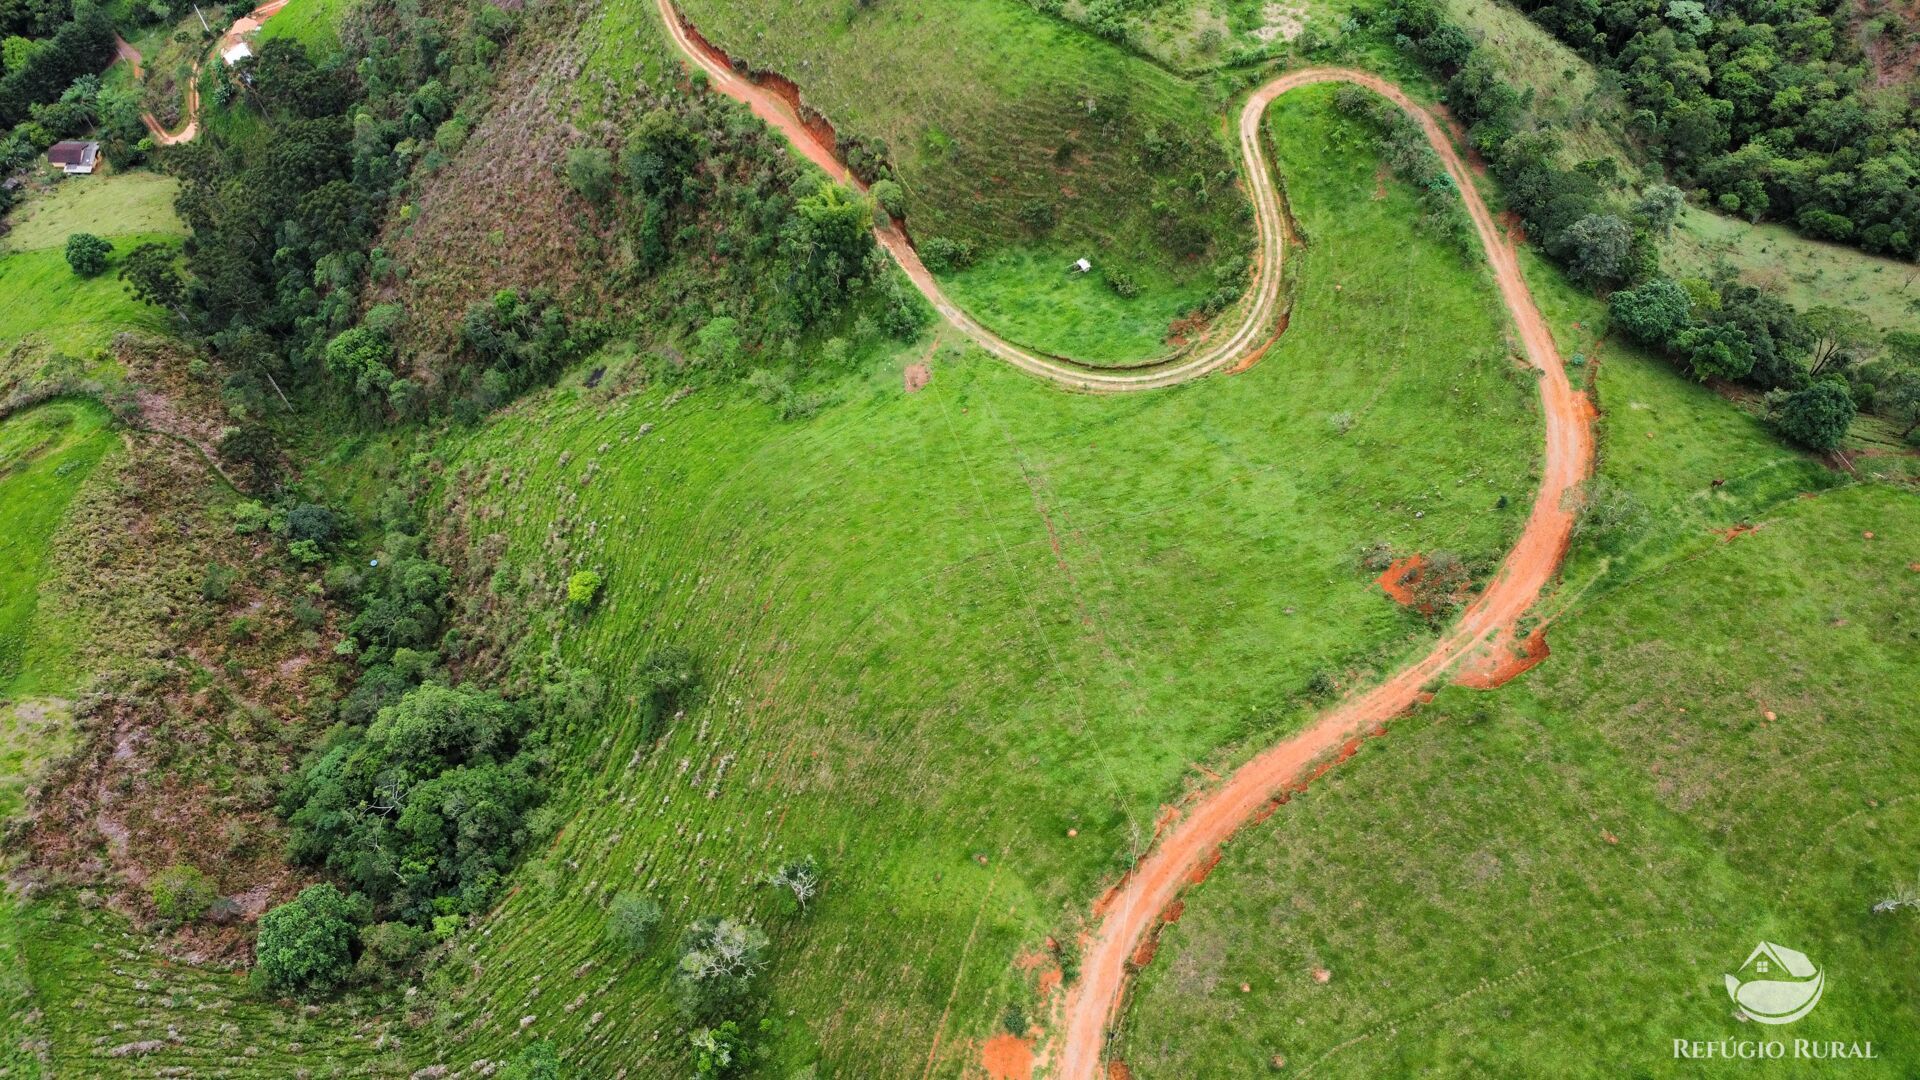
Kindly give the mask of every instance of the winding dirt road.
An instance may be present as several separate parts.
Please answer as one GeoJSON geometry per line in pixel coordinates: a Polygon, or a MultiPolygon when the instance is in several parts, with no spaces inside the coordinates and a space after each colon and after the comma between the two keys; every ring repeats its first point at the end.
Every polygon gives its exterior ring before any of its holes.
{"type": "MultiPolygon", "coordinates": [[[[1547,441],[1541,484],[1522,532],[1493,579],[1424,657],[1316,718],[1307,728],[1260,753],[1218,786],[1183,808],[1160,833],[1151,852],[1096,905],[1097,927],[1083,948],[1080,978],[1066,997],[1064,1033],[1054,1045],[1054,1074],[1064,1080],[1094,1080],[1100,1073],[1110,1023],[1124,998],[1130,959],[1186,885],[1204,874],[1223,842],[1290,792],[1302,788],[1362,739],[1417,704],[1424,687],[1452,677],[1482,685],[1511,662],[1519,621],[1548,587],[1566,549],[1574,521],[1572,497],[1592,466],[1591,403],[1570,385],[1550,331],[1524,282],[1513,245],[1498,228],[1442,123],[1391,83],[1366,71],[1313,67],[1284,74],[1255,90],[1241,112],[1238,131],[1259,234],[1259,254],[1251,292],[1232,331],[1190,353],[1138,370],[1101,372],[1023,350],[982,327],[947,298],[899,229],[876,229],[877,237],[942,316],[997,358],[1074,389],[1109,392],[1163,387],[1232,367],[1267,343],[1279,296],[1284,237],[1284,214],[1259,134],[1266,106],[1293,88],[1342,81],[1379,93],[1416,119],[1459,190],[1527,359],[1538,372],[1547,441]]],[[[669,0],[657,0],[672,39],[720,91],[744,102],[838,181],[859,185],[785,99],[733,71],[726,58],[686,25],[669,0]]]]}
{"type": "MultiPolygon", "coordinates": [[[[185,87],[185,114],[188,121],[177,131],[169,133],[151,112],[143,113],[142,120],[158,146],[172,146],[192,141],[199,132],[198,122],[201,106],[198,81],[203,61],[195,61],[185,87]]],[[[208,55],[215,58],[261,27],[266,21],[285,7],[289,0],[271,0],[238,19],[215,43],[208,55]]],[[[142,54],[123,38],[115,36],[116,62],[130,62],[136,81],[143,79],[142,54]]]]}

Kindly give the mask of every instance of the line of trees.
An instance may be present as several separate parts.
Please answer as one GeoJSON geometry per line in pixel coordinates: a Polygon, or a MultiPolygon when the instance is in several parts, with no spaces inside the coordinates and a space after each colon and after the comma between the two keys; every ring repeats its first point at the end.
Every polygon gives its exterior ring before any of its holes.
{"type": "Polygon", "coordinates": [[[1697,378],[1744,382],[1765,392],[1769,415],[1783,435],[1813,450],[1837,447],[1859,408],[1872,408],[1912,431],[1920,419],[1920,340],[1903,332],[1880,336],[1858,312],[1823,306],[1804,311],[1738,280],[1730,268],[1707,279],[1677,280],[1661,271],[1658,249],[1684,206],[1684,194],[1672,185],[1653,183],[1636,195],[1628,193],[1611,158],[1562,165],[1563,147],[1557,136],[1530,115],[1531,95],[1506,80],[1494,56],[1430,0],[1389,0],[1372,18],[1406,50],[1445,78],[1445,101],[1501,183],[1509,207],[1520,216],[1531,240],[1581,284],[1608,296],[1614,323],[1637,341],[1675,360],[1697,378]]]}

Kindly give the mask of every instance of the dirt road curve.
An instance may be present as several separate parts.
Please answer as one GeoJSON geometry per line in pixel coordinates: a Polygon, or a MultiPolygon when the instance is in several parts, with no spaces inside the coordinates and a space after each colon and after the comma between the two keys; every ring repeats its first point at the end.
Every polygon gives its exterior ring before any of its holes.
{"type": "MultiPolygon", "coordinates": [[[[1569,382],[1550,331],[1523,280],[1514,248],[1492,219],[1446,129],[1394,85],[1368,72],[1319,67],[1284,74],[1256,90],[1241,112],[1238,130],[1259,231],[1258,271],[1244,317],[1230,335],[1189,357],[1143,371],[1098,373],[1022,351],[978,325],[947,298],[897,229],[879,230],[878,237],[940,314],[991,353],[1025,370],[1081,390],[1112,391],[1161,387],[1221,370],[1263,344],[1278,300],[1283,238],[1282,211],[1259,134],[1261,117],[1272,100],[1297,87],[1324,82],[1356,83],[1391,100],[1417,120],[1459,189],[1528,362],[1539,371],[1546,432],[1546,458],[1541,483],[1521,536],[1490,583],[1426,656],[1371,689],[1344,701],[1299,733],[1262,752],[1179,814],[1161,833],[1153,849],[1099,904],[1097,929],[1083,949],[1080,979],[1067,995],[1064,1034],[1050,1048],[1054,1075],[1065,1080],[1093,1080],[1100,1072],[1109,1023],[1124,995],[1130,956],[1202,864],[1234,833],[1282,793],[1303,784],[1316,764],[1410,708],[1428,683],[1499,666],[1516,639],[1516,625],[1555,575],[1573,526],[1570,495],[1587,476],[1592,460],[1589,404],[1569,382]]],[[[690,60],[708,72],[714,87],[745,102],[836,178],[851,183],[849,172],[816,140],[786,102],[736,73],[684,26],[669,0],[658,0],[667,28],[690,60]]]]}
{"type": "MultiPolygon", "coordinates": [[[[185,88],[185,114],[188,122],[177,132],[168,132],[151,112],[143,113],[142,120],[158,146],[172,146],[192,141],[198,134],[198,120],[201,106],[198,85],[202,62],[195,61],[185,88]]],[[[271,0],[236,21],[216,42],[209,55],[215,57],[259,28],[268,19],[285,7],[289,0],[271,0]]],[[[116,62],[125,61],[131,64],[136,81],[143,78],[142,54],[122,38],[116,36],[116,62]]]]}

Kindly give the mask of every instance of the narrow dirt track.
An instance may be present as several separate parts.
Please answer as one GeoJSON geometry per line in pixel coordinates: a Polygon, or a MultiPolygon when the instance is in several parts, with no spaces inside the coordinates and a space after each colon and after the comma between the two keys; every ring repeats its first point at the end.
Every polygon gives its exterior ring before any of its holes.
{"type": "MultiPolygon", "coordinates": [[[[1311,84],[1345,81],[1384,96],[1417,120],[1462,197],[1528,361],[1538,371],[1545,422],[1546,451],[1541,483],[1523,531],[1492,580],[1424,657],[1318,717],[1307,728],[1258,754],[1217,787],[1182,809],[1143,860],[1099,902],[1097,928],[1083,949],[1080,978],[1067,996],[1064,1035],[1051,1046],[1053,1074],[1066,1080],[1094,1080],[1100,1073],[1110,1023],[1124,998],[1130,957],[1184,888],[1210,864],[1221,844],[1283,795],[1323,772],[1323,763],[1416,704],[1424,687],[1441,680],[1499,669],[1516,643],[1518,622],[1552,581],[1567,545],[1574,519],[1570,496],[1589,473],[1592,456],[1589,403],[1571,386],[1547,324],[1525,284],[1513,245],[1497,227],[1462,159],[1441,123],[1393,84],[1369,72],[1317,67],[1286,73],[1255,90],[1241,112],[1238,131],[1259,232],[1259,254],[1252,293],[1241,322],[1229,336],[1191,356],[1143,371],[1097,373],[1024,351],[982,327],[948,299],[897,228],[876,229],[878,238],[941,315],[989,352],[1027,371],[1079,390],[1118,391],[1164,387],[1226,368],[1264,345],[1278,299],[1284,237],[1282,211],[1260,137],[1260,121],[1268,105],[1288,91],[1311,84]]],[[[843,183],[858,184],[784,100],[731,70],[722,57],[690,32],[669,0],[657,0],[672,38],[692,62],[707,71],[715,88],[746,103],[809,158],[843,183]]]]}

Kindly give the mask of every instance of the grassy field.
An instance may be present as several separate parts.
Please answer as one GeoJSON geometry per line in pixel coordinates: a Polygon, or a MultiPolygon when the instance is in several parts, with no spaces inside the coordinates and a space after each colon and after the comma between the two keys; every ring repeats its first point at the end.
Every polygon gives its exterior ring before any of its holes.
{"type": "Polygon", "coordinates": [[[284,38],[298,41],[317,57],[335,49],[339,45],[338,28],[340,21],[357,0],[290,0],[286,7],[268,21],[259,32],[261,40],[284,38]]]}
{"type": "Polygon", "coordinates": [[[1862,1075],[1907,1075],[1920,1059],[1890,1040],[1914,1027],[1912,915],[1868,916],[1867,905],[1920,873],[1901,837],[1920,825],[1904,787],[1920,747],[1899,690],[1920,662],[1920,636],[1903,626],[1920,594],[1920,505],[1911,493],[1873,484],[1829,491],[1841,478],[1779,444],[1755,419],[1659,362],[1593,339],[1599,308],[1535,262],[1529,274],[1567,354],[1583,353],[1602,409],[1601,475],[1639,508],[1629,527],[1583,537],[1569,561],[1545,664],[1494,694],[1453,689],[1237,842],[1166,935],[1133,1000],[1120,1049],[1136,1076],[1269,1076],[1275,1056],[1319,1074],[1665,1075],[1686,1070],[1672,1059],[1671,1038],[1763,1037],[1734,1023],[1721,981],[1762,937],[1810,952],[1837,980],[1820,1011],[1787,1035],[1876,1041],[1884,1059],[1862,1075]]]}
{"type": "Polygon", "coordinates": [[[838,402],[808,422],[777,423],[765,405],[720,393],[614,399],[573,385],[496,421],[451,461],[442,497],[468,536],[501,558],[480,571],[527,661],[549,648],[616,681],[665,641],[690,648],[708,676],[706,698],[653,749],[638,742],[631,701],[569,734],[562,834],[480,932],[460,941],[459,989],[434,1019],[444,1061],[494,1055],[530,1036],[550,1037],[585,1072],[662,1070],[683,1051],[663,978],[676,928],[706,912],[753,914],[777,940],[769,1013],[782,1019],[782,1067],[817,1061],[826,1075],[960,1074],[1010,1002],[1038,1013],[1033,978],[1015,958],[1077,924],[1090,897],[1147,843],[1159,803],[1300,721],[1316,676],[1349,686],[1424,644],[1431,632],[1380,594],[1356,559],[1363,542],[1494,557],[1520,522],[1494,503],[1530,490],[1538,436],[1533,384],[1503,350],[1492,288],[1453,251],[1410,231],[1415,199],[1396,185],[1376,202],[1372,150],[1338,131],[1323,93],[1292,97],[1276,111],[1278,151],[1315,247],[1299,255],[1295,327],[1251,373],[1144,396],[1069,396],[960,349],[940,348],[927,389],[902,394],[899,358],[840,388],[838,402]],[[601,945],[602,904],[613,889],[653,891],[669,910],[665,944],[627,965],[601,945]],[[806,917],[793,918],[751,880],[778,858],[805,851],[822,860],[828,888],[806,917]],[[606,603],[586,619],[560,616],[551,600],[570,571],[590,565],[606,577],[606,603]]]}
{"type": "Polygon", "coordinates": [[[13,228],[0,243],[0,252],[32,251],[63,246],[70,234],[84,232],[105,237],[140,235],[185,235],[185,230],[173,208],[180,182],[155,172],[141,170],[127,173],[64,179],[49,195],[32,197],[9,214],[13,228]]]}
{"type": "Polygon", "coordinates": [[[149,936],[132,931],[123,919],[86,902],[84,896],[58,893],[22,906],[10,895],[0,897],[0,1031],[0,1073],[12,1077],[143,1077],[183,1075],[262,1078],[405,1075],[391,1026],[392,1003],[343,1005],[311,1013],[267,1001],[249,991],[244,970],[212,970],[179,963],[160,954],[149,936]]]}
{"type": "Polygon", "coordinates": [[[0,821],[17,811],[24,785],[42,760],[65,744],[64,704],[43,698],[71,693],[73,672],[66,669],[63,628],[34,618],[46,560],[54,532],[70,500],[114,442],[103,407],[76,401],[56,401],[0,422],[0,520],[8,525],[0,534],[0,821]]]}
{"type": "MultiPolygon", "coordinates": [[[[1317,1075],[1693,1075],[1699,1064],[1674,1061],[1672,1039],[1768,1038],[1873,1041],[1879,1061],[1850,1063],[1849,1075],[1909,1076],[1917,1069],[1914,911],[1871,915],[1870,906],[1920,881],[1912,840],[1920,820],[1910,783],[1920,752],[1902,687],[1920,662],[1920,637],[1906,626],[1920,597],[1920,511],[1910,494],[1872,485],[1782,504],[1760,531],[1730,543],[1704,537],[1663,572],[1584,607],[1555,629],[1552,658],[1519,682],[1491,695],[1453,689],[1236,844],[1164,939],[1133,1003],[1121,1052],[1137,1077],[1208,1075],[1268,1076],[1275,1056],[1317,1075]],[[1738,1023],[1722,982],[1763,939],[1805,951],[1829,974],[1829,991],[1810,1018],[1783,1030],[1738,1023]]],[[[1783,1075],[1827,1075],[1804,1061],[1772,1070],[1783,1075]]]]}
{"type": "MultiPolygon", "coordinates": [[[[1249,206],[1235,185],[1237,159],[1227,143],[1222,90],[1176,78],[1150,63],[1066,23],[1005,0],[943,0],[857,8],[832,0],[773,5],[727,0],[693,0],[683,6],[689,18],[714,42],[754,66],[783,73],[847,136],[877,137],[887,142],[907,195],[910,225],[917,239],[937,236],[970,241],[983,251],[1012,248],[1010,293],[1034,280],[1018,270],[1023,261],[1052,262],[1062,250],[1132,273],[1148,291],[1133,303],[1138,329],[1109,329],[1100,345],[1135,359],[1161,353],[1167,328],[1158,315],[1213,290],[1213,271],[1250,248],[1249,206]],[[1054,215],[1053,225],[1036,224],[1022,215],[1037,207],[1054,215]]],[[[1113,307],[1111,296],[1060,292],[1052,298],[1068,310],[1031,316],[1023,305],[1006,304],[998,328],[1037,348],[1073,355],[1078,341],[1065,335],[1104,317],[1113,307]]],[[[616,29],[651,16],[652,0],[623,0],[608,6],[601,42],[635,41],[625,48],[599,47],[587,63],[583,82],[631,79],[640,42],[616,29]]]]}
{"type": "Polygon", "coordinates": [[[1123,299],[1111,289],[1100,270],[1082,275],[1068,269],[1078,257],[1068,249],[1004,248],[991,253],[967,269],[943,277],[942,282],[949,295],[971,315],[1015,342],[1049,351],[1063,350],[1070,359],[1091,363],[1108,363],[1164,354],[1172,347],[1166,343],[1170,324],[1207,296],[1206,283],[1181,283],[1166,277],[1133,299],[1123,299]]]}
{"type": "Polygon", "coordinates": [[[75,355],[106,346],[118,332],[135,329],[165,331],[172,320],[158,309],[141,303],[130,296],[116,274],[124,257],[142,242],[172,240],[170,235],[108,236],[115,246],[106,272],[91,279],[79,278],[68,265],[62,247],[0,254],[0,288],[11,300],[0,308],[0,347],[33,337],[52,349],[75,355]]]}

